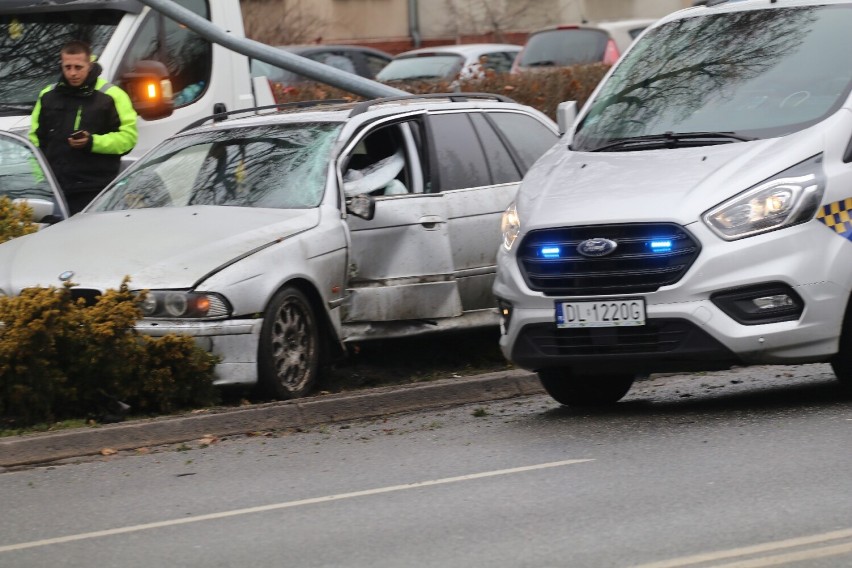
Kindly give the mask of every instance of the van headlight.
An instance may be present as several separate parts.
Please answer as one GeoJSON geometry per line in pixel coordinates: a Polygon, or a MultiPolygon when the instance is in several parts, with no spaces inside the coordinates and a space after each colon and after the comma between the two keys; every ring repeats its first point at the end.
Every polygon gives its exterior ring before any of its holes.
{"type": "Polygon", "coordinates": [[[227,301],[218,294],[207,292],[194,292],[175,290],[148,290],[139,304],[143,317],[159,319],[221,319],[229,316],[231,309],[227,301]]]}
{"type": "Polygon", "coordinates": [[[803,162],[765,181],[706,212],[702,217],[707,226],[724,240],[730,241],[806,222],[813,218],[819,207],[826,186],[821,154],[803,162]]]}
{"type": "Polygon", "coordinates": [[[517,212],[516,204],[512,203],[503,213],[501,223],[501,229],[503,241],[503,245],[507,251],[511,249],[521,230],[521,226],[519,216],[517,212]]]}

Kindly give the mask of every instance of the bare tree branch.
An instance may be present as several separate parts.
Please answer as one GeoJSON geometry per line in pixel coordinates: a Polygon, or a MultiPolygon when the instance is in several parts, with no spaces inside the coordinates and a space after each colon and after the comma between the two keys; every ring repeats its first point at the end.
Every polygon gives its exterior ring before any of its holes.
{"type": "Polygon", "coordinates": [[[242,0],[241,5],[246,36],[257,41],[272,45],[281,45],[311,43],[318,42],[321,38],[323,30],[328,23],[309,9],[305,9],[302,2],[295,0],[242,0]]]}
{"type": "Polygon", "coordinates": [[[467,35],[490,34],[499,42],[505,41],[505,32],[522,27],[520,22],[541,11],[541,7],[536,0],[445,0],[448,15],[456,37],[467,35]]]}

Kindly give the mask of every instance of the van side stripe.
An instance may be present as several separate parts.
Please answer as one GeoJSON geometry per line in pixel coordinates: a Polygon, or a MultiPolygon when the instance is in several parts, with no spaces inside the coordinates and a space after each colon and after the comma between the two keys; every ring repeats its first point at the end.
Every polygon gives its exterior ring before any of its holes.
{"type": "Polygon", "coordinates": [[[833,230],[837,234],[852,241],[852,220],[849,219],[852,212],[852,198],[846,198],[846,199],[828,204],[822,206],[816,216],[817,220],[833,230]]]}

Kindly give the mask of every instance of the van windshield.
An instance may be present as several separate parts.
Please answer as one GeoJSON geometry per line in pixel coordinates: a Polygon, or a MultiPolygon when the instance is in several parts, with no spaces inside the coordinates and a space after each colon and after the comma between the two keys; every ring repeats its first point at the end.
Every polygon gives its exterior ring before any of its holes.
{"type": "MultiPolygon", "coordinates": [[[[852,77],[852,6],[825,6],[777,8],[710,14],[672,21],[648,32],[624,58],[603,86],[576,131],[572,148],[583,151],[598,149],[625,139],[687,133],[729,133],[744,139],[774,137],[797,131],[819,122],[840,108],[849,94],[852,77]]],[[[690,145],[731,142],[737,139],[709,136],[704,143],[691,138],[690,145]]],[[[649,149],[655,146],[637,144],[628,149],[649,149]]]]}
{"type": "Polygon", "coordinates": [[[115,10],[80,10],[71,11],[6,14],[0,16],[0,67],[0,116],[18,115],[30,113],[40,91],[58,80],[60,73],[59,65],[61,48],[67,40],[76,39],[86,41],[91,45],[95,54],[100,54],[123,16],[123,12],[115,10]]]}

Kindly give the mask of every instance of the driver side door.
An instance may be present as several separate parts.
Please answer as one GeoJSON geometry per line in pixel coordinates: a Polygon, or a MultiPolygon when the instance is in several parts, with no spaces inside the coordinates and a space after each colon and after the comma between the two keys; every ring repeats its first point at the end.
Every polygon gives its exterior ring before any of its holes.
{"type": "Polygon", "coordinates": [[[422,138],[422,127],[418,119],[377,125],[352,144],[339,164],[344,194],[351,197],[356,190],[370,193],[375,200],[375,215],[368,220],[349,215],[346,220],[350,237],[350,248],[347,298],[343,311],[343,323],[431,320],[462,315],[462,306],[454,271],[448,223],[447,203],[444,194],[424,192],[427,185],[423,178],[419,143],[422,138]],[[401,169],[397,171],[393,165],[394,157],[400,155],[405,159],[401,169]],[[376,170],[390,168],[386,176],[376,170]],[[378,186],[367,185],[373,179],[378,186]]]}

